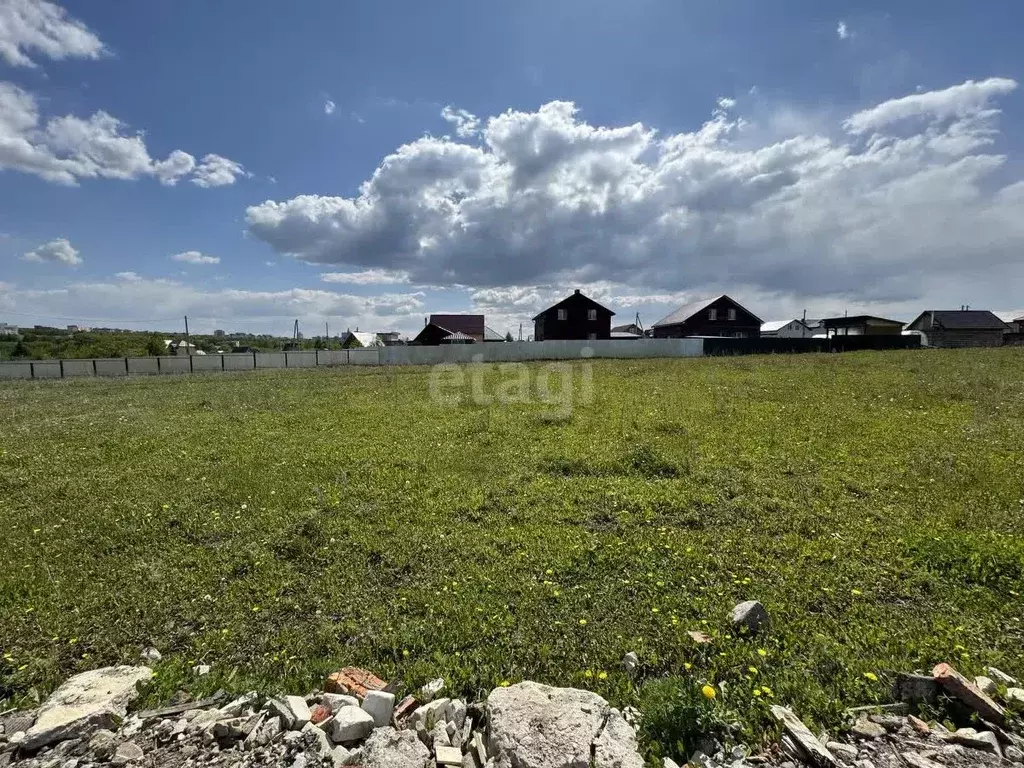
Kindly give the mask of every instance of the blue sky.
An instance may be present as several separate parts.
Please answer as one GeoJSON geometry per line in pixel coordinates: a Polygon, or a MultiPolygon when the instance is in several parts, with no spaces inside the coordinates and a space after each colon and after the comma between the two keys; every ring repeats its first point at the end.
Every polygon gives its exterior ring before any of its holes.
{"type": "Polygon", "coordinates": [[[1024,59],[1015,32],[1024,25],[1024,9],[1015,3],[621,2],[410,3],[262,2],[49,3],[38,0],[6,0],[0,12],[0,150],[0,321],[171,328],[186,311],[196,328],[288,332],[295,316],[313,332],[328,318],[333,327],[414,332],[429,311],[484,310],[490,326],[510,330],[579,285],[629,321],[636,311],[649,324],[681,302],[727,291],[764,319],[862,309],[908,319],[923,309],[971,305],[1011,312],[1023,306],[1024,188],[1024,98],[1016,85],[1024,59]]]}

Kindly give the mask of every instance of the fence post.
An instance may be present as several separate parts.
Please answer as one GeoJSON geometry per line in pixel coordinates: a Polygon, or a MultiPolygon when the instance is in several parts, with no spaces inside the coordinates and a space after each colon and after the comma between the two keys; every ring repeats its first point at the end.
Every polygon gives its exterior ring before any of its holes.
{"type": "Polygon", "coordinates": [[[58,360],[59,363],[60,377],[64,379],[64,362],[63,358],[58,360]]]}
{"type": "Polygon", "coordinates": [[[35,379],[35,377],[34,362],[30,362],[30,377],[31,379],[35,379]]]}

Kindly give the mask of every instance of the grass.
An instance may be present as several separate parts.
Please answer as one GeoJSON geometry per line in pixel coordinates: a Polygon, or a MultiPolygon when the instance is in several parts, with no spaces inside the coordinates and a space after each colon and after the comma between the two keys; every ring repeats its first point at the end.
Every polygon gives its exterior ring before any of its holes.
{"type": "Polygon", "coordinates": [[[468,697],[522,678],[593,689],[619,705],[640,704],[651,714],[645,732],[654,753],[680,754],[692,736],[659,701],[674,700],[695,724],[739,722],[751,740],[771,733],[770,703],[790,703],[807,722],[834,726],[844,707],[887,700],[889,673],[950,661],[969,674],[990,663],[1024,677],[1024,352],[1010,349],[888,352],[658,361],[598,361],[593,364],[594,401],[564,414],[545,404],[440,407],[429,400],[427,369],[341,369],[123,380],[0,383],[0,709],[41,697],[75,671],[137,659],[149,644],[165,654],[148,699],[168,698],[179,687],[201,695],[218,688],[308,691],[340,665],[358,664],[412,686],[439,675],[468,697]],[[734,637],[727,618],[732,605],[744,599],[761,599],[775,623],[766,638],[734,637]],[[620,659],[630,649],[641,656],[640,680],[626,677],[620,659]],[[198,679],[189,670],[197,663],[212,664],[212,674],[198,679]],[[706,631],[713,642],[698,646],[686,630],[706,631]],[[696,695],[705,682],[715,684],[714,701],[696,695]]]}

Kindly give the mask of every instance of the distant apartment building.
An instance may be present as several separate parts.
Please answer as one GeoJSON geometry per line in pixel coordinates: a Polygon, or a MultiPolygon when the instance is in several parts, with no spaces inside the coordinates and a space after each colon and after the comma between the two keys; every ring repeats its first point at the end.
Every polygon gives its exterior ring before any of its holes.
{"type": "Polygon", "coordinates": [[[0,323],[0,336],[9,336],[18,335],[19,329],[17,325],[5,323],[0,323]]]}
{"type": "Polygon", "coordinates": [[[222,337],[226,336],[226,334],[225,330],[221,329],[217,329],[212,333],[216,337],[222,337]]]}

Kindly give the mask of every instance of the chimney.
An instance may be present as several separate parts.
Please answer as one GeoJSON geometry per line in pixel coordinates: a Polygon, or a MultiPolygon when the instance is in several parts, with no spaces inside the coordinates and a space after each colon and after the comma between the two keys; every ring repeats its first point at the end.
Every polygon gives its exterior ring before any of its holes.
{"type": "Polygon", "coordinates": [[[424,326],[427,326],[428,324],[428,319],[426,316],[424,319],[424,326]]]}
{"type": "Polygon", "coordinates": [[[580,294],[580,289],[576,288],[578,289],[575,289],[575,294],[580,294]]]}

